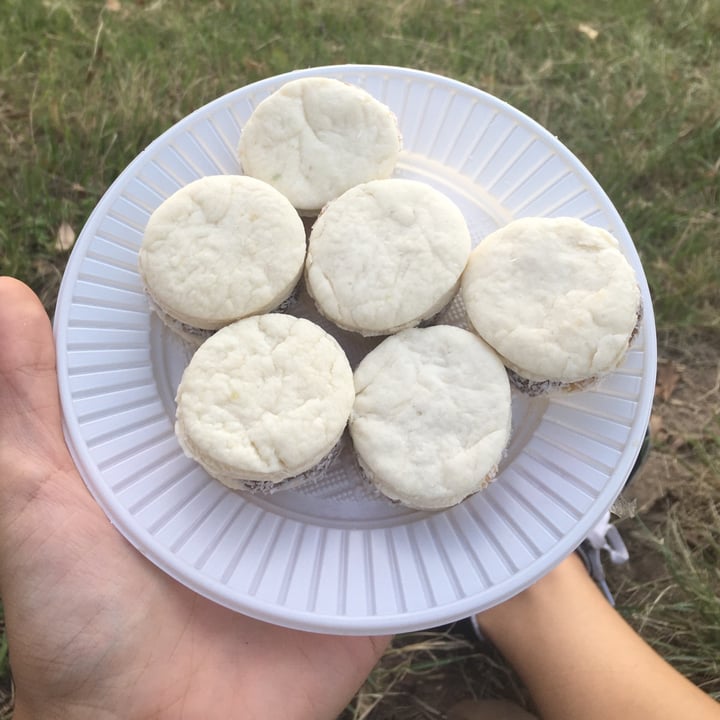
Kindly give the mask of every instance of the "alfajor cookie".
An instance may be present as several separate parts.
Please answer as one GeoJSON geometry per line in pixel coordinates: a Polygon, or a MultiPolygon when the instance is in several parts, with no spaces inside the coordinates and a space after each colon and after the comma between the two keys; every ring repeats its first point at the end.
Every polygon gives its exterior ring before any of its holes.
{"type": "Polygon", "coordinates": [[[238,148],[238,154],[244,173],[268,182],[285,195],[300,212],[315,214],[328,202],[353,186],[373,179],[390,177],[402,145],[396,118],[390,109],[361,88],[333,79],[309,76],[289,82],[260,103],[255,109],[243,128],[238,148]]]}
{"type": "Polygon", "coordinates": [[[256,179],[237,175],[219,175],[201,178],[180,189],[164,201],[152,214],[146,226],[139,254],[139,270],[152,304],[157,308],[160,316],[176,331],[201,337],[240,318],[273,310],[291,295],[301,275],[306,251],[305,231],[300,217],[285,197],[269,185],[256,179]]]}
{"type": "Polygon", "coordinates": [[[327,205],[313,226],[309,239],[305,270],[306,287],[321,313],[340,327],[368,336],[389,334],[416,325],[438,313],[454,295],[471,249],[470,234],[463,214],[449,198],[426,183],[403,179],[387,179],[368,182],[354,187],[327,205]]]}
{"type": "Polygon", "coordinates": [[[509,439],[511,427],[511,391],[505,368],[495,352],[473,333],[454,326],[439,325],[405,330],[384,340],[361,361],[354,374],[356,396],[350,419],[350,432],[360,464],[368,478],[382,494],[413,508],[433,510],[452,506],[485,487],[495,475],[509,439]]]}
{"type": "Polygon", "coordinates": [[[194,459],[212,476],[233,489],[273,489],[313,468],[331,453],[344,431],[354,399],[352,371],[344,352],[332,336],[310,321],[285,314],[274,313],[246,318],[221,329],[199,347],[183,374],[177,393],[176,436],[186,455],[194,459]]]}
{"type": "Polygon", "coordinates": [[[472,253],[462,279],[462,296],[470,322],[479,335],[502,356],[516,385],[532,395],[554,389],[572,390],[581,389],[616,368],[622,360],[636,331],[641,312],[640,290],[634,271],[620,250],[617,241],[609,232],[573,218],[524,218],[512,222],[487,236],[472,253]]]}

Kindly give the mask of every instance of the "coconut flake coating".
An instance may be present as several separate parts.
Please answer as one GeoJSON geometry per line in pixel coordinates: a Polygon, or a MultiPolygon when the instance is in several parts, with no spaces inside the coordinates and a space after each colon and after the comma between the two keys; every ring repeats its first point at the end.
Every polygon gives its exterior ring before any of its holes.
{"type": "Polygon", "coordinates": [[[327,455],[339,439],[346,425],[354,398],[352,372],[345,354],[333,337],[311,321],[283,314],[268,314],[243,319],[218,331],[197,350],[185,371],[177,392],[176,435],[186,454],[199,462],[209,474],[232,487],[241,487],[243,480],[280,481],[306,471],[327,455]]]}
{"type": "Polygon", "coordinates": [[[462,297],[472,326],[505,360],[508,367],[529,380],[572,383],[603,375],[615,368],[625,355],[637,323],[640,310],[640,291],[634,271],[619,249],[617,240],[606,231],[573,218],[526,218],[514,221],[486,237],[472,252],[461,282],[462,297]]]}
{"type": "Polygon", "coordinates": [[[375,180],[352,188],[327,206],[314,225],[309,238],[305,272],[307,288],[321,313],[341,327],[369,336],[387,334],[416,325],[440,311],[454,295],[471,249],[470,234],[463,214],[449,198],[425,183],[402,179],[375,180]]]}
{"type": "Polygon", "coordinates": [[[440,325],[405,330],[386,339],[363,359],[354,374],[356,396],[350,420],[350,433],[361,464],[369,478],[382,493],[413,508],[433,510],[451,506],[484,487],[494,475],[509,440],[511,420],[511,391],[505,368],[496,353],[473,333],[453,326],[440,325]]]}
{"type": "Polygon", "coordinates": [[[243,128],[238,148],[238,154],[244,172],[268,182],[285,195],[296,208],[307,211],[316,211],[354,185],[374,179],[389,177],[395,166],[401,143],[397,120],[389,108],[358,87],[330,78],[310,77],[289,82],[259,104],[243,128]]]}
{"type": "Polygon", "coordinates": [[[290,295],[301,276],[306,247],[304,227],[298,214],[285,197],[269,185],[256,179],[237,175],[206,176],[185,186],[165,200],[152,214],[147,224],[139,254],[139,269],[150,297],[164,312],[184,324],[207,330],[214,330],[242,317],[272,310],[290,295]]]}

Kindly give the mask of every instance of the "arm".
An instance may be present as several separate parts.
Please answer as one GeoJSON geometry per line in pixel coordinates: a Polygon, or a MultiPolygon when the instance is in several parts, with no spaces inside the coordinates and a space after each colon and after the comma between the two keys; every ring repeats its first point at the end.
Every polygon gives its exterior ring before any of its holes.
{"type": "Polygon", "coordinates": [[[720,706],[676,671],[648,646],[606,601],[587,574],[579,558],[573,554],[536,584],[504,603],[477,616],[480,627],[517,671],[527,686],[543,718],[555,720],[604,720],[621,717],[625,720],[676,720],[681,717],[696,720],[719,720],[720,706]]]}

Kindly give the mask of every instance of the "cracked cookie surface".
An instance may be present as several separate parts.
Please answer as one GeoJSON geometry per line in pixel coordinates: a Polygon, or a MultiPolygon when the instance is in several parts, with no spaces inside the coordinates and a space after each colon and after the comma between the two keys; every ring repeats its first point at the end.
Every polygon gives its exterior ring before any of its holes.
{"type": "Polygon", "coordinates": [[[331,78],[309,77],[289,82],[258,105],[243,128],[238,147],[238,154],[244,173],[268,182],[282,192],[300,212],[313,213],[353,186],[373,179],[390,177],[402,146],[396,117],[387,107],[361,88],[331,78]]]}
{"type": "Polygon", "coordinates": [[[237,175],[207,176],[188,184],[166,199],[152,214],[147,224],[139,254],[139,269],[151,300],[165,313],[181,323],[205,330],[214,330],[245,316],[271,311],[291,294],[302,273],[306,248],[304,227],[297,213],[284,196],[267,184],[256,179],[237,175]]]}
{"type": "Polygon", "coordinates": [[[472,253],[462,279],[461,292],[470,322],[482,338],[496,350],[515,373],[533,382],[569,385],[600,377],[615,368],[625,355],[635,331],[641,309],[640,289],[633,269],[620,250],[617,240],[607,231],[573,218],[524,218],[510,223],[484,238],[472,253]]]}
{"type": "Polygon", "coordinates": [[[454,326],[438,325],[425,328],[412,328],[387,338],[362,360],[354,374],[356,396],[350,420],[350,431],[360,463],[366,476],[383,494],[410,507],[430,510],[452,506],[485,487],[493,477],[509,440],[511,424],[511,391],[505,368],[496,353],[473,333],[454,326]]]}
{"type": "Polygon", "coordinates": [[[231,487],[244,487],[243,481],[281,481],[306,471],[328,454],[344,431],[354,398],[352,372],[345,353],[334,338],[311,321],[285,314],[273,313],[240,320],[218,331],[197,350],[185,371],[177,392],[176,435],[186,454],[199,462],[210,474],[231,487]]]}
{"type": "Polygon", "coordinates": [[[315,223],[309,238],[305,272],[307,288],[321,313],[340,327],[368,336],[388,334],[416,325],[438,313],[454,295],[470,252],[471,240],[465,219],[458,207],[444,195],[425,183],[402,179],[387,179],[373,181],[356,186],[328,205],[315,223]]]}

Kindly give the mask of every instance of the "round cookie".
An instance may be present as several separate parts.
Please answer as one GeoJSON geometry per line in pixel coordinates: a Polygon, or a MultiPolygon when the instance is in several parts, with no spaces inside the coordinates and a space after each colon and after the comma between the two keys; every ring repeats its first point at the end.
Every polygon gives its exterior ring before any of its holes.
{"type": "Polygon", "coordinates": [[[309,239],[305,270],[306,286],[321,313],[340,327],[368,336],[389,334],[416,325],[438,313],[454,295],[471,249],[471,238],[464,216],[457,206],[443,194],[425,183],[402,179],[384,179],[358,185],[327,205],[313,226],[309,239]]]}
{"type": "Polygon", "coordinates": [[[361,361],[354,374],[356,396],[350,419],[350,432],[359,461],[368,478],[383,494],[412,508],[434,510],[452,506],[486,486],[494,476],[509,439],[511,423],[511,391],[505,368],[495,352],[473,333],[454,326],[440,325],[405,330],[384,340],[361,361]]]}
{"type": "Polygon", "coordinates": [[[195,329],[212,331],[243,317],[272,310],[282,303],[293,291],[302,273],[306,249],[305,232],[301,219],[286,198],[269,185],[256,179],[237,175],[220,175],[201,178],[180,189],[164,201],[152,214],[147,224],[139,253],[139,270],[151,300],[172,329],[189,332],[195,329]]]}
{"type": "Polygon", "coordinates": [[[299,211],[314,214],[328,202],[355,185],[374,179],[389,177],[394,169],[401,144],[397,120],[389,108],[358,87],[333,79],[309,76],[289,82],[260,103],[254,111],[243,128],[238,148],[238,154],[244,173],[268,182],[282,192],[299,211]]]}
{"type": "Polygon", "coordinates": [[[354,399],[352,371],[344,352],[332,336],[308,320],[278,313],[245,318],[221,329],[199,347],[184,372],[177,392],[176,435],[185,453],[199,463],[212,476],[231,488],[266,489],[303,473],[316,465],[332,451],[344,431],[354,399]]]}
{"type": "Polygon", "coordinates": [[[487,236],[473,251],[462,279],[461,292],[470,322],[480,336],[501,355],[520,389],[535,394],[555,388],[579,389],[615,368],[624,357],[639,321],[641,306],[640,290],[633,269],[620,251],[617,240],[606,231],[573,218],[524,218],[512,222],[487,236]]]}

